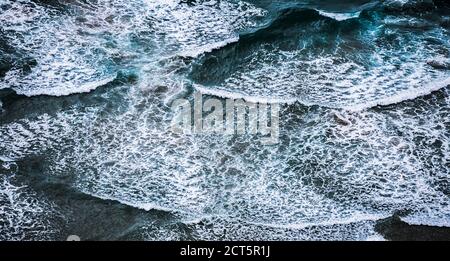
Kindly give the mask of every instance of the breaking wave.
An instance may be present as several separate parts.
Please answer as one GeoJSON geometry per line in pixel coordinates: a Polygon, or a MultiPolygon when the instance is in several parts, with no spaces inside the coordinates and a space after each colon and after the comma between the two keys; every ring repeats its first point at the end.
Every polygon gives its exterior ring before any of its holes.
{"type": "MultiPolygon", "coordinates": [[[[0,89],[11,89],[24,96],[1,95],[0,128],[0,236],[4,239],[64,238],[65,233],[93,231],[97,238],[232,240],[352,240],[383,239],[373,228],[377,221],[400,211],[407,213],[401,219],[412,224],[448,226],[450,185],[449,173],[450,145],[449,53],[448,13],[445,1],[343,1],[333,4],[328,1],[171,1],[149,0],[45,1],[7,1],[0,3],[0,89]],[[168,97],[176,95],[193,100],[191,89],[222,98],[242,98],[251,102],[281,103],[279,144],[267,146],[251,135],[183,134],[171,132],[172,113],[168,97]],[[69,221],[74,212],[82,218],[96,217],[95,206],[113,209],[113,216],[102,219],[108,229],[120,223],[113,235],[104,235],[91,227],[73,226],[68,232],[54,225],[53,218],[62,216],[69,221]],[[67,193],[55,184],[92,197],[81,203],[67,202],[67,193]],[[41,176],[43,185],[31,186],[36,176],[41,176]],[[53,195],[38,190],[53,187],[53,195]]],[[[70,199],[77,202],[79,195],[70,199]]]]}
{"type": "Polygon", "coordinates": [[[438,23],[428,22],[425,30],[416,31],[422,28],[420,18],[412,16],[404,16],[397,18],[383,12],[383,8],[377,7],[369,10],[363,10],[359,18],[341,21],[329,18],[314,10],[302,9],[289,9],[281,11],[277,18],[267,26],[255,32],[241,36],[239,41],[207,54],[193,66],[191,77],[197,88],[209,94],[226,95],[233,97],[244,97],[249,100],[299,102],[306,105],[312,104],[335,108],[349,108],[362,109],[399,102],[417,97],[447,86],[450,78],[450,72],[446,66],[447,62],[438,62],[450,54],[448,41],[444,41],[448,36],[448,31],[438,23]],[[408,26],[403,26],[404,20],[408,21],[408,26]]]}

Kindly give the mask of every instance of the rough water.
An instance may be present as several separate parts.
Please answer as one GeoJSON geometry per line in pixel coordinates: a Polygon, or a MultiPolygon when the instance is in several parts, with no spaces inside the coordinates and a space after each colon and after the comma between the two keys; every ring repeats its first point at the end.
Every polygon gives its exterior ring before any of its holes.
{"type": "Polygon", "coordinates": [[[402,220],[410,224],[450,227],[450,3],[437,0],[335,1],[141,0],[0,0],[0,240],[64,240],[70,235],[79,235],[81,239],[210,240],[383,240],[374,227],[378,221],[401,212],[402,220]],[[280,136],[277,145],[265,145],[250,135],[173,133],[170,128],[173,114],[171,103],[176,97],[192,100],[195,92],[222,99],[241,98],[251,102],[280,103],[280,136]]]}

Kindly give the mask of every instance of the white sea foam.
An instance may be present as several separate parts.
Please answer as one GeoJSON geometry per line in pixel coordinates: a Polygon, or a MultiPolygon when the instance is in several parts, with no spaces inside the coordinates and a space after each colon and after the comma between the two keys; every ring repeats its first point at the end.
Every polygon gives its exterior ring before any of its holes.
{"type": "Polygon", "coordinates": [[[376,221],[389,216],[383,215],[370,215],[364,214],[352,213],[352,217],[346,217],[338,219],[332,219],[322,222],[313,223],[289,224],[286,225],[274,223],[261,223],[247,222],[252,225],[269,227],[281,229],[304,229],[309,227],[320,226],[346,225],[366,221],[376,221]]]}
{"type": "MultiPolygon", "coordinates": [[[[341,109],[352,111],[359,111],[379,106],[385,106],[400,103],[409,100],[428,95],[435,91],[437,91],[450,85],[450,78],[435,82],[426,85],[421,88],[412,90],[408,90],[390,97],[387,97],[383,99],[346,106],[342,106],[341,109]]],[[[304,101],[302,99],[292,98],[284,98],[262,97],[247,96],[246,94],[235,93],[226,91],[218,88],[205,87],[194,83],[194,88],[203,94],[232,99],[242,99],[248,102],[255,103],[272,104],[276,103],[283,104],[292,104],[298,102],[306,106],[311,106],[316,105],[333,108],[340,108],[327,104],[316,104],[312,102],[304,101]]]]}
{"type": "Polygon", "coordinates": [[[124,205],[128,205],[129,206],[147,211],[153,210],[157,210],[174,213],[178,213],[185,214],[182,209],[178,209],[168,208],[158,205],[154,203],[142,203],[130,201],[125,200],[127,199],[118,198],[114,198],[107,196],[91,193],[93,192],[86,192],[86,194],[99,199],[116,201],[124,205]]]}
{"type": "Polygon", "coordinates": [[[338,21],[342,21],[359,17],[361,12],[360,11],[356,12],[348,13],[328,12],[321,10],[316,10],[323,16],[325,16],[333,19],[338,21]]]}
{"type": "MultiPolygon", "coordinates": [[[[445,163],[450,157],[448,133],[441,127],[448,123],[448,100],[442,100],[438,105],[431,99],[422,101],[411,115],[406,108],[395,108],[389,113],[366,111],[355,112],[339,111],[351,124],[344,126],[335,121],[331,110],[325,108],[303,111],[297,104],[285,105],[282,113],[280,144],[267,147],[246,136],[191,135],[170,133],[171,113],[160,99],[134,91],[124,95],[123,100],[127,101],[127,109],[108,106],[109,115],[100,107],[89,110],[74,109],[51,115],[42,115],[34,119],[25,119],[1,126],[0,147],[6,156],[19,159],[45,151],[50,158],[44,171],[44,175],[69,175],[75,173],[73,185],[76,189],[99,198],[113,200],[145,210],[157,209],[177,214],[197,239],[256,239],[263,237],[274,239],[352,239],[365,240],[376,235],[373,228],[376,220],[389,216],[396,210],[407,209],[439,225],[448,217],[446,204],[448,197],[436,183],[448,180],[445,163]],[[61,143],[66,150],[61,151],[61,143]]],[[[162,236],[166,233],[182,236],[176,227],[151,225],[139,227],[152,236],[162,236]]]]}
{"type": "Polygon", "coordinates": [[[383,99],[367,102],[360,104],[343,107],[345,109],[353,111],[357,111],[366,109],[374,107],[379,105],[383,106],[395,104],[403,102],[408,100],[412,100],[419,97],[428,95],[435,91],[448,87],[450,84],[450,78],[448,78],[443,80],[430,83],[420,88],[405,91],[383,99]]]}
{"type": "Polygon", "coordinates": [[[382,236],[376,233],[374,233],[374,234],[367,237],[366,240],[367,241],[386,241],[386,239],[382,236]]]}
{"type": "Polygon", "coordinates": [[[182,51],[180,54],[181,56],[190,57],[197,57],[202,54],[207,53],[225,46],[231,43],[236,42],[239,40],[239,39],[238,35],[224,41],[216,43],[212,43],[202,46],[202,47],[191,50],[182,51]]]}
{"type": "Polygon", "coordinates": [[[36,194],[31,190],[24,186],[19,186],[12,184],[11,180],[13,176],[2,173],[0,176],[0,232],[0,240],[4,241],[7,240],[11,241],[22,240],[51,240],[54,235],[57,231],[57,225],[50,222],[50,218],[56,214],[54,207],[48,202],[44,200],[36,198],[36,194]]]}
{"type": "MultiPolygon", "coordinates": [[[[443,214],[441,214],[441,211],[431,211],[431,213],[417,213],[411,214],[405,217],[402,217],[401,220],[409,224],[414,225],[436,226],[437,227],[450,227],[449,215],[443,214]]],[[[448,208],[444,211],[448,212],[450,209],[448,208]]]]}
{"type": "Polygon", "coordinates": [[[195,57],[202,53],[221,47],[238,39],[238,30],[257,25],[253,18],[264,15],[264,11],[242,1],[231,2],[225,1],[209,1],[192,5],[175,1],[148,1],[142,0],[126,1],[122,0],[110,1],[103,0],[87,5],[80,3],[65,3],[64,8],[71,10],[66,12],[48,8],[31,1],[8,1],[4,11],[0,15],[0,22],[7,33],[8,44],[15,47],[18,52],[34,61],[26,73],[19,65],[8,71],[4,79],[0,79],[1,88],[12,88],[19,93],[29,96],[40,95],[54,95],[58,96],[90,91],[103,84],[122,69],[131,69],[142,73],[141,78],[153,78],[154,72],[145,70],[146,64],[156,64],[162,60],[177,56],[195,57]]]}
{"type": "Polygon", "coordinates": [[[0,155],[0,161],[7,162],[13,162],[14,160],[10,158],[6,157],[0,155]]]}
{"type": "Polygon", "coordinates": [[[237,97],[255,101],[290,103],[297,101],[306,105],[316,105],[334,108],[342,108],[360,110],[379,105],[386,105],[426,95],[448,85],[450,77],[449,70],[430,65],[430,58],[444,64],[441,53],[450,48],[446,43],[438,40],[433,45],[425,43],[431,39],[443,39],[447,37],[442,28],[435,27],[419,34],[411,35],[389,24],[383,24],[384,19],[379,21],[380,25],[372,30],[363,32],[355,49],[355,42],[347,42],[339,35],[334,39],[336,46],[323,49],[310,46],[316,31],[309,34],[302,33],[302,38],[296,34],[291,36],[300,41],[297,48],[287,51],[285,47],[277,47],[276,43],[267,44],[263,42],[247,43],[248,47],[244,50],[235,49],[243,58],[235,58],[226,51],[215,53],[207,65],[216,67],[205,80],[206,84],[202,84],[203,79],[197,80],[196,75],[210,68],[195,68],[193,73],[196,89],[208,94],[227,97],[237,97]],[[389,37],[395,37],[400,46],[382,45],[373,46],[374,42],[389,41],[389,37]]]}
{"type": "MultiPolygon", "coordinates": [[[[277,98],[252,96],[248,96],[244,94],[236,93],[231,92],[217,88],[204,87],[204,86],[198,84],[194,84],[193,86],[195,90],[196,90],[203,94],[208,95],[224,98],[235,99],[242,99],[248,102],[254,103],[273,104],[277,103],[286,104],[290,104],[294,103],[299,100],[294,98],[289,99],[277,98]]],[[[303,104],[306,105],[314,105],[312,104],[303,104]]]]}
{"type": "Polygon", "coordinates": [[[328,240],[365,240],[369,237],[373,237],[377,235],[373,230],[374,222],[370,221],[364,221],[346,224],[340,224],[325,226],[314,226],[296,229],[294,228],[275,228],[268,226],[261,226],[249,224],[243,224],[238,221],[226,220],[228,219],[212,218],[214,219],[204,220],[202,223],[188,226],[196,232],[196,238],[203,240],[232,240],[236,239],[245,240],[328,240]]]}
{"type": "MultiPolygon", "coordinates": [[[[207,94],[223,97],[240,98],[256,102],[282,102],[280,144],[266,147],[250,136],[193,135],[172,133],[170,129],[172,114],[163,97],[127,85],[126,91],[113,89],[102,95],[104,102],[91,104],[86,100],[63,110],[29,116],[0,124],[0,149],[3,157],[19,161],[38,155],[45,155],[41,174],[67,178],[74,189],[99,198],[112,200],[148,211],[154,209],[175,213],[181,225],[151,223],[135,226],[151,239],[269,239],[366,240],[380,237],[374,231],[375,221],[405,208],[413,214],[403,220],[444,225],[450,218],[448,208],[448,164],[450,160],[449,105],[447,90],[429,99],[418,99],[416,107],[397,106],[388,111],[364,110],[360,111],[330,110],[326,106],[339,108],[401,95],[395,102],[411,97],[409,91],[421,90],[424,95],[440,84],[428,86],[422,83],[447,82],[448,72],[435,70],[422,61],[421,51],[428,58],[430,54],[419,48],[417,56],[409,55],[409,61],[383,63],[383,57],[378,57],[379,64],[368,70],[351,57],[343,61],[324,56],[302,61],[300,52],[279,52],[273,64],[269,53],[257,51],[269,60],[254,63],[241,74],[232,75],[224,85],[211,87],[194,84],[195,88],[207,94]],[[305,108],[297,103],[285,104],[291,97],[305,104],[318,104],[324,107],[305,108]],[[351,124],[341,124],[334,116],[336,111],[351,124]],[[183,229],[189,230],[189,238],[184,235],[183,229]]],[[[234,39],[236,27],[225,25],[226,30],[213,33],[217,28],[205,22],[225,13],[214,25],[221,25],[228,20],[227,11],[240,25],[251,26],[251,19],[242,21],[234,4],[223,3],[204,6],[200,4],[191,10],[174,2],[157,1],[153,8],[140,8],[133,23],[120,23],[123,16],[113,18],[113,28],[122,24],[123,35],[108,28],[121,37],[133,32],[134,23],[150,21],[163,32],[158,39],[166,39],[167,46],[156,44],[155,50],[140,49],[134,53],[155,52],[141,60],[131,60],[139,66],[141,81],[157,85],[179,81],[172,72],[175,63],[160,65],[161,60],[152,58],[159,52],[171,57],[205,47],[209,51],[212,43],[234,39]],[[166,23],[162,20],[167,13],[179,18],[166,23]],[[156,72],[163,77],[150,81],[150,76],[156,72]]],[[[9,204],[2,204],[0,215],[7,215],[13,227],[21,226],[21,222],[41,224],[42,219],[34,204],[9,204]]],[[[18,189],[10,189],[9,180],[0,185],[7,201],[22,194],[18,189]]],[[[105,1],[100,13],[117,14],[116,9],[105,1]]],[[[398,50],[383,49],[385,57],[398,50]]],[[[29,202],[30,196],[14,202],[29,202]]],[[[8,229],[3,229],[1,235],[11,235],[8,229]]]]}
{"type": "Polygon", "coordinates": [[[60,87],[52,88],[35,89],[31,90],[27,89],[19,89],[16,91],[18,94],[22,94],[26,96],[48,95],[53,96],[63,96],[72,94],[77,93],[84,93],[92,91],[101,86],[103,86],[113,81],[117,76],[110,76],[112,77],[107,77],[103,79],[92,81],[94,82],[88,82],[78,85],[73,85],[67,82],[66,85],[60,87]]]}

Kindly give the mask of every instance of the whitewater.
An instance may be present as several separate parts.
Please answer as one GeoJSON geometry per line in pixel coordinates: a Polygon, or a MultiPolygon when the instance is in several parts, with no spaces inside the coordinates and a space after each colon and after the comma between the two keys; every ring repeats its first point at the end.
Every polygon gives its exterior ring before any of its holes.
{"type": "Polygon", "coordinates": [[[0,0],[0,240],[64,240],[70,235],[79,235],[81,239],[128,240],[388,240],[376,227],[381,220],[397,215],[407,224],[450,227],[450,8],[445,1],[412,0],[406,1],[306,1],[200,0],[196,1],[162,0],[87,0],[65,1],[0,0]],[[278,144],[266,145],[252,135],[238,135],[175,133],[170,128],[174,114],[170,104],[179,97],[192,102],[197,92],[217,100],[242,99],[251,103],[280,103],[280,134],[278,144]]]}

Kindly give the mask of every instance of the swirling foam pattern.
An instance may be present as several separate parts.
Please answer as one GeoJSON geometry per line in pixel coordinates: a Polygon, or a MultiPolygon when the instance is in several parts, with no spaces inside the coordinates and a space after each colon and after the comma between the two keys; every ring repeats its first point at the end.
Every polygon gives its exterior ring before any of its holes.
{"type": "Polygon", "coordinates": [[[445,56],[448,49],[448,28],[429,11],[430,17],[414,17],[402,3],[352,5],[350,12],[361,12],[358,17],[336,20],[317,12],[345,13],[341,7],[327,7],[319,1],[313,5],[307,1],[300,6],[296,1],[284,5],[275,1],[248,2],[238,1],[137,1],[57,1],[43,4],[39,1],[11,1],[2,6],[1,19],[12,23],[0,33],[6,37],[9,48],[3,48],[4,60],[29,54],[36,62],[25,76],[19,63],[10,63],[0,85],[26,95],[42,94],[71,95],[60,97],[28,97],[3,96],[0,132],[0,171],[5,172],[0,187],[2,206],[0,212],[2,239],[61,238],[67,232],[52,221],[61,216],[69,221],[61,201],[52,202],[56,195],[45,195],[40,187],[24,181],[36,177],[45,177],[42,182],[57,183],[98,199],[109,200],[144,211],[144,217],[115,237],[154,240],[203,239],[279,239],[351,240],[382,239],[374,230],[375,222],[400,210],[408,214],[403,219],[412,224],[449,226],[450,166],[450,100],[447,86],[429,87],[448,80],[445,56]],[[301,101],[281,104],[280,143],[271,146],[263,145],[258,138],[250,135],[232,136],[217,134],[180,134],[171,132],[170,125],[173,116],[168,99],[176,88],[184,98],[191,99],[194,88],[220,96],[230,95],[277,101],[301,101]],[[15,21],[6,17],[27,8],[42,15],[24,17],[20,19],[38,19],[30,23],[15,21]],[[89,94],[76,94],[85,83],[97,82],[104,76],[107,80],[89,94]],[[48,57],[46,41],[54,41],[56,56],[48,57]],[[150,214],[156,211],[172,214],[157,222],[150,214]],[[73,61],[73,65],[58,66],[58,57],[73,61]],[[406,93],[421,94],[413,100],[402,100],[406,93]],[[29,33],[35,24],[49,27],[39,27],[34,35],[29,33]],[[403,10],[399,15],[390,12],[392,8],[403,10]],[[58,41],[51,35],[64,35],[58,41]],[[374,107],[379,103],[391,105],[374,107]]]}
{"type": "Polygon", "coordinates": [[[449,30],[441,26],[442,17],[427,11],[418,14],[399,11],[394,14],[387,11],[385,6],[377,6],[363,11],[356,17],[334,19],[320,11],[296,7],[280,11],[277,17],[267,26],[253,33],[242,36],[238,41],[206,55],[193,70],[191,74],[197,89],[214,95],[243,98],[252,101],[292,102],[297,101],[307,105],[316,105],[357,110],[378,105],[385,105],[427,94],[450,84],[450,74],[447,66],[450,62],[449,58],[449,30]],[[436,68],[431,61],[441,61],[445,68],[436,68]]]}

